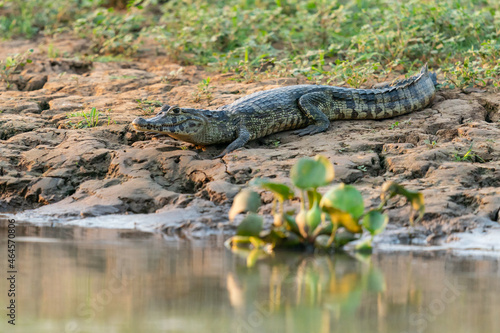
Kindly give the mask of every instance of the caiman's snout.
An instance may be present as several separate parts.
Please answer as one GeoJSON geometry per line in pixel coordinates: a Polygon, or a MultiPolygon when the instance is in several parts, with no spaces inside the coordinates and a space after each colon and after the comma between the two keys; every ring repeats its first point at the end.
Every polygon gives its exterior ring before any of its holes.
{"type": "Polygon", "coordinates": [[[138,117],[132,122],[132,124],[134,127],[137,126],[141,126],[145,125],[147,121],[144,118],[138,117]]]}
{"type": "Polygon", "coordinates": [[[192,137],[197,134],[203,129],[204,121],[203,117],[190,111],[190,109],[180,109],[175,107],[174,111],[171,106],[168,111],[160,111],[155,117],[147,119],[140,117],[135,118],[131,124],[135,131],[144,132],[152,132],[170,135],[171,136],[189,142],[193,141],[192,137]]]}
{"type": "Polygon", "coordinates": [[[138,117],[132,121],[132,126],[136,131],[144,131],[147,123],[147,120],[143,118],[139,117],[138,117]]]}

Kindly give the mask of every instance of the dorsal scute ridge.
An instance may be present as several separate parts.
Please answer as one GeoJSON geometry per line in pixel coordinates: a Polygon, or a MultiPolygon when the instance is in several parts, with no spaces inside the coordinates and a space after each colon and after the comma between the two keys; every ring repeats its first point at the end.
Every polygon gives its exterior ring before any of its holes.
{"type": "Polygon", "coordinates": [[[379,91],[386,92],[390,92],[396,89],[402,89],[406,88],[410,85],[420,80],[424,75],[428,73],[428,68],[426,63],[421,69],[419,73],[413,76],[406,79],[396,80],[390,83],[376,89],[370,89],[376,92],[374,93],[379,93],[379,91]]]}

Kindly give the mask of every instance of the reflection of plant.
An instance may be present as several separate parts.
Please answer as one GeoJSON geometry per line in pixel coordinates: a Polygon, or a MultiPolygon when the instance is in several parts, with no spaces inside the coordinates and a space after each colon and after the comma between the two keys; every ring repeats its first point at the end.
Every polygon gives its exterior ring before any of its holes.
{"type": "MultiPolygon", "coordinates": [[[[334,177],[333,165],[326,157],[319,155],[313,159],[307,158],[300,159],[291,169],[290,176],[293,183],[300,191],[301,204],[300,211],[296,215],[292,212],[285,212],[284,205],[285,201],[294,197],[294,191],[284,184],[274,183],[261,179],[254,179],[250,184],[272,192],[274,196],[272,211],[275,223],[270,231],[262,231],[264,218],[256,213],[261,204],[260,197],[257,193],[246,188],[236,196],[229,214],[230,221],[239,213],[249,212],[238,227],[236,236],[229,239],[227,244],[234,248],[249,245],[259,251],[270,252],[275,246],[314,246],[322,248],[339,248],[351,241],[359,238],[357,234],[367,231],[373,236],[383,231],[388,222],[388,217],[384,212],[384,208],[389,199],[397,195],[404,196],[411,203],[411,207],[419,212],[418,220],[423,216],[424,208],[423,197],[421,193],[407,190],[402,186],[392,182],[387,182],[382,186],[381,201],[379,207],[365,212],[364,202],[361,193],[353,186],[341,183],[322,195],[317,191],[318,187],[327,185],[333,181],[334,177]]],[[[360,249],[371,249],[371,238],[362,244],[360,249]]],[[[252,264],[260,254],[256,252],[249,256],[248,263],[252,264]]],[[[413,224],[413,211],[410,215],[410,220],[413,224]]]]}
{"type": "MultiPolygon", "coordinates": [[[[362,304],[367,304],[374,300],[373,295],[384,291],[386,287],[385,276],[371,261],[370,257],[358,254],[354,258],[344,254],[340,254],[334,257],[326,255],[306,255],[295,253],[278,253],[259,262],[259,268],[263,267],[267,269],[243,270],[229,273],[228,291],[232,300],[238,299],[232,306],[250,308],[254,307],[256,311],[271,312],[275,318],[285,314],[292,321],[297,332],[308,331],[328,331],[323,320],[310,320],[317,316],[321,317],[326,311],[332,316],[332,321],[340,315],[350,315],[359,309],[362,304]],[[269,294],[260,293],[263,284],[268,285],[269,294]],[[309,326],[304,323],[305,318],[309,320],[309,326]]],[[[274,331],[267,326],[261,328],[261,331],[274,331]]],[[[245,322],[241,325],[252,324],[245,322]]]]}

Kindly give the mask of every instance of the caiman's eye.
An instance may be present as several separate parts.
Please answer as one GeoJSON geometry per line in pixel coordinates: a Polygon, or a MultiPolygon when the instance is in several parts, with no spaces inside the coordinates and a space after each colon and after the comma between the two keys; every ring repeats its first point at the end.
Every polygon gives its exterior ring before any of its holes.
{"type": "Polygon", "coordinates": [[[179,114],[180,113],[180,109],[179,108],[175,108],[170,111],[174,114],[179,114]]]}

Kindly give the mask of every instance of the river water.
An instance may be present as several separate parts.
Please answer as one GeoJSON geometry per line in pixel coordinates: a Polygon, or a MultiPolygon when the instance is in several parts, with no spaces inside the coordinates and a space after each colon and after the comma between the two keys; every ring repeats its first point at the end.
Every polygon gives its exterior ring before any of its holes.
{"type": "MultiPolygon", "coordinates": [[[[248,268],[245,259],[224,249],[224,236],[214,236],[207,240],[183,239],[170,239],[163,235],[124,230],[96,229],[73,227],[56,228],[19,225],[16,229],[16,326],[9,325],[6,316],[0,321],[0,332],[268,332],[454,332],[500,332],[500,277],[499,258],[492,256],[455,256],[441,251],[422,254],[400,253],[380,253],[367,257],[343,255],[306,255],[298,253],[281,253],[259,260],[254,267],[248,268]]],[[[7,277],[7,230],[4,226],[0,230],[1,268],[7,277]]],[[[0,282],[4,311],[6,315],[8,280],[3,277],[0,282]]]]}

